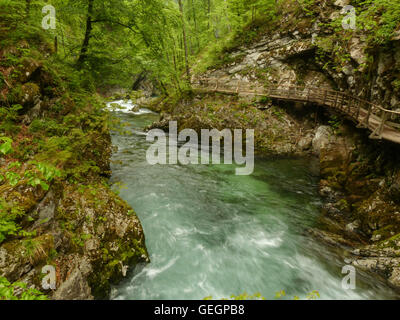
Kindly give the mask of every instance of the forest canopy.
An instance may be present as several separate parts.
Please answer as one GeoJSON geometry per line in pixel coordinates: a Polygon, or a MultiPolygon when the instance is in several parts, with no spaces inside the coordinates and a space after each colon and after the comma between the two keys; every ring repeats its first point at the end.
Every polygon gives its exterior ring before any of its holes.
{"type": "MultiPolygon", "coordinates": [[[[41,45],[47,43],[54,47],[59,62],[69,65],[81,71],[88,88],[117,87],[131,88],[136,79],[144,76],[156,84],[165,93],[171,90],[180,90],[186,86],[193,71],[203,71],[208,67],[224,61],[224,50],[230,46],[242,44],[251,40],[279,19],[281,5],[292,6],[312,17],[321,9],[313,0],[125,0],[111,0],[107,1],[93,0],[0,0],[3,23],[1,27],[4,47],[11,41],[22,39],[31,39],[41,45]],[[54,5],[56,17],[56,28],[42,31],[42,22],[47,13],[41,10],[47,5],[54,5]],[[195,66],[196,70],[190,70],[195,66]]],[[[357,8],[357,25],[370,32],[372,42],[383,43],[389,39],[400,23],[400,9],[398,0],[359,0],[350,2],[357,8]]],[[[340,27],[341,18],[336,22],[340,27]]]]}
{"type": "MultiPolygon", "coordinates": [[[[133,83],[133,76],[144,73],[163,88],[181,88],[190,76],[190,66],[196,56],[211,44],[216,44],[239,31],[247,24],[259,20],[268,21],[274,13],[275,0],[130,0],[112,0],[108,1],[92,0],[53,0],[49,1],[31,0],[0,0],[0,5],[6,13],[4,16],[6,24],[1,27],[6,31],[12,31],[13,40],[26,39],[28,35],[37,40],[43,41],[45,39],[37,39],[44,30],[39,30],[47,13],[42,12],[43,7],[50,4],[55,7],[56,21],[56,28],[47,30],[47,42],[55,46],[59,60],[89,72],[91,85],[95,87],[110,86],[114,85],[128,87],[133,83]]],[[[9,37],[1,41],[11,41],[9,37]]]]}

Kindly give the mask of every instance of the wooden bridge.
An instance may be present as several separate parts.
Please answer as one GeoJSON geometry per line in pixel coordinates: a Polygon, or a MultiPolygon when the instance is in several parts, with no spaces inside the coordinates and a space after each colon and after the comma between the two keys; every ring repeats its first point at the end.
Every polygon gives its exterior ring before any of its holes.
{"type": "Polygon", "coordinates": [[[267,97],[280,100],[298,102],[313,103],[334,109],[347,116],[351,120],[360,128],[365,128],[371,130],[370,139],[383,139],[400,144],[400,112],[389,110],[365,100],[353,96],[347,93],[324,88],[300,86],[272,85],[264,87],[239,80],[230,80],[222,81],[221,79],[207,78],[202,78],[191,84],[195,89],[207,92],[215,92],[233,94],[244,94],[267,97]]]}

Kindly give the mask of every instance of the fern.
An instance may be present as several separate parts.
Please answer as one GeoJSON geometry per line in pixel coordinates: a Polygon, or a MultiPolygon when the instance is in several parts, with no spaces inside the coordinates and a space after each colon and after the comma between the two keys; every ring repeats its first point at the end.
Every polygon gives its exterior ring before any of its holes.
{"type": "Polygon", "coordinates": [[[46,295],[36,289],[28,288],[26,284],[21,282],[10,283],[5,277],[0,277],[0,300],[46,300],[48,299],[46,295]],[[22,292],[18,294],[16,292],[22,292]]]}

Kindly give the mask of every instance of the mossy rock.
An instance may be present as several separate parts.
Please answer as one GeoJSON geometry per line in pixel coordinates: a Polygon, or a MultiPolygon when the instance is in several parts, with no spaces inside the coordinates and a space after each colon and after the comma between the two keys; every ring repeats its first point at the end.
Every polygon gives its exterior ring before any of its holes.
{"type": "Polygon", "coordinates": [[[14,71],[13,75],[19,83],[24,83],[28,81],[36,71],[42,67],[42,63],[32,58],[23,58],[18,66],[14,71]]]}
{"type": "Polygon", "coordinates": [[[388,239],[382,241],[378,243],[378,247],[381,248],[392,248],[396,250],[400,249],[400,233],[393,236],[388,239]]]}
{"type": "Polygon", "coordinates": [[[28,109],[34,106],[35,98],[40,95],[40,90],[39,86],[35,83],[30,82],[25,84],[15,86],[8,95],[7,99],[9,103],[18,104],[24,107],[20,113],[25,113],[28,109]]]}

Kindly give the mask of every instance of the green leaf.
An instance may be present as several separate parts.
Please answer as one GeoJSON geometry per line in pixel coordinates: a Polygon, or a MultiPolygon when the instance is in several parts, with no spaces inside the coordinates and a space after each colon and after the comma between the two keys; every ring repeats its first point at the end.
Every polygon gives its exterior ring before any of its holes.
{"type": "Polygon", "coordinates": [[[12,152],[12,140],[10,138],[4,137],[0,137],[0,141],[4,141],[4,143],[0,145],[0,153],[4,155],[8,154],[8,153],[12,152]]]}
{"type": "Polygon", "coordinates": [[[14,187],[15,186],[17,185],[21,178],[19,174],[12,172],[7,172],[6,175],[7,180],[9,181],[10,185],[14,187]]]}
{"type": "Polygon", "coordinates": [[[43,190],[48,191],[49,189],[49,185],[42,181],[40,181],[40,184],[43,189],[43,190]]]}

